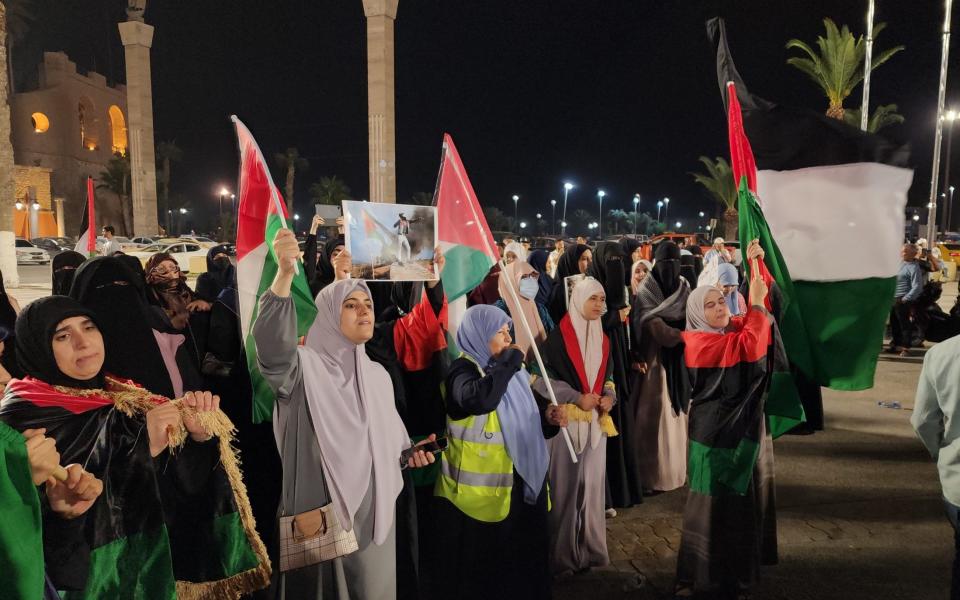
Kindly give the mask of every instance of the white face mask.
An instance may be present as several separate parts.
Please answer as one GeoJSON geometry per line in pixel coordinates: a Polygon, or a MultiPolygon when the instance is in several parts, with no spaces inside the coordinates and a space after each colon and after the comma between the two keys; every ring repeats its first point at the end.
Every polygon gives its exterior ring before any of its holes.
{"type": "Polygon", "coordinates": [[[519,286],[519,294],[530,300],[534,300],[539,292],[539,286],[536,279],[530,277],[521,279],[519,286]]]}

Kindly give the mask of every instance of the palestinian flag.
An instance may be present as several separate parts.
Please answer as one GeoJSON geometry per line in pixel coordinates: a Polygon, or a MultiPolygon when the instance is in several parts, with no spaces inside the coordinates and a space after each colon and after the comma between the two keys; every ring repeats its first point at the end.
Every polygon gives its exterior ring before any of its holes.
{"type": "Polygon", "coordinates": [[[439,243],[444,253],[446,265],[442,274],[444,289],[450,302],[464,296],[483,281],[490,269],[500,258],[498,250],[465,169],[450,134],[444,134],[443,153],[434,200],[437,210],[439,243]]]}
{"type": "MultiPolygon", "coordinates": [[[[367,210],[362,207],[362,202],[360,207],[361,225],[364,231],[364,240],[375,240],[379,242],[380,246],[380,257],[384,256],[389,251],[395,251],[396,244],[391,242],[393,235],[391,229],[382,223],[373,215],[367,210]]],[[[356,226],[351,223],[351,227],[356,226]]]]}
{"type": "Polygon", "coordinates": [[[893,297],[896,276],[900,266],[899,251],[904,239],[904,210],[913,174],[906,166],[909,156],[907,148],[813,111],[779,106],[749,94],[732,62],[722,21],[714,18],[707,26],[716,46],[718,75],[723,96],[728,100],[730,112],[741,112],[732,88],[742,103],[742,126],[738,134],[731,128],[731,147],[740,194],[740,240],[759,237],[766,252],[766,262],[778,286],[783,305],[779,322],[790,361],[811,379],[836,390],[857,390],[872,387],[877,357],[893,297]]]}
{"type": "Polygon", "coordinates": [[[19,432],[29,428],[46,428],[46,435],[55,439],[63,464],[79,463],[104,482],[103,492],[86,514],[83,533],[90,557],[79,554],[69,559],[89,563],[84,590],[67,592],[65,598],[101,599],[106,598],[236,598],[268,585],[271,565],[255,529],[236,454],[231,447],[233,426],[222,412],[198,414],[201,422],[216,438],[204,444],[187,441],[184,427],[170,430],[171,448],[155,458],[151,458],[144,413],[167,400],[126,381],[107,378],[106,389],[78,390],[51,386],[32,378],[11,381],[0,405],[0,420],[19,432]]]}
{"type": "Polygon", "coordinates": [[[95,204],[94,183],[92,178],[88,176],[87,183],[87,203],[82,216],[79,237],[74,249],[77,252],[89,257],[94,256],[96,252],[95,209],[95,204]]]}
{"type": "Polygon", "coordinates": [[[4,592],[14,598],[42,598],[44,589],[44,559],[41,526],[40,504],[37,490],[33,483],[24,437],[16,430],[0,422],[0,512],[3,516],[4,525],[0,530],[0,572],[4,573],[4,592]]]}
{"type": "MultiPolygon", "coordinates": [[[[288,215],[259,148],[251,133],[236,116],[231,116],[236,128],[240,152],[239,195],[239,219],[236,244],[238,291],[240,311],[241,337],[244,342],[247,364],[253,388],[253,423],[272,421],[275,394],[259,372],[256,345],[251,331],[258,312],[259,297],[271,286],[278,269],[272,243],[279,229],[288,227],[288,215]]],[[[304,336],[318,313],[301,264],[294,279],[290,294],[294,298],[298,321],[298,335],[304,336]]]]}

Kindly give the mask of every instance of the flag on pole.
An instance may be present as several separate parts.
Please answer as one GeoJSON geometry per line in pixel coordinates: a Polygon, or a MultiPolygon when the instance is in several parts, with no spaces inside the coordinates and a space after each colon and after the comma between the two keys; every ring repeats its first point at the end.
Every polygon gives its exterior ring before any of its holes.
{"type": "Polygon", "coordinates": [[[718,79],[733,120],[734,108],[740,121],[737,147],[731,125],[731,147],[740,194],[741,241],[759,237],[766,253],[766,262],[781,294],[783,305],[780,325],[789,358],[805,374],[822,385],[845,391],[872,388],[878,355],[900,265],[899,250],[904,240],[904,210],[913,172],[905,166],[910,156],[907,148],[813,111],[780,106],[749,94],[733,62],[728,48],[722,19],[708,21],[708,31],[716,47],[718,79]]]}
{"type": "Polygon", "coordinates": [[[87,177],[87,203],[82,218],[79,238],[74,250],[89,257],[95,255],[96,251],[95,212],[95,206],[94,183],[92,177],[87,177]]]}
{"type": "MultiPolygon", "coordinates": [[[[253,422],[271,421],[275,394],[259,372],[256,347],[252,334],[252,327],[257,315],[259,298],[271,285],[278,269],[278,265],[272,244],[278,230],[287,227],[288,214],[267,167],[262,153],[249,130],[236,116],[231,116],[236,128],[240,153],[239,194],[239,214],[236,246],[237,258],[238,297],[240,309],[241,334],[246,352],[247,364],[253,387],[253,422]]],[[[303,270],[299,269],[293,280],[291,292],[296,307],[298,335],[304,336],[318,313],[303,270]]]]}
{"type": "Polygon", "coordinates": [[[450,134],[444,134],[442,160],[434,200],[437,210],[439,244],[444,254],[446,262],[442,277],[445,292],[450,302],[464,296],[482,282],[491,268],[500,258],[498,250],[465,169],[450,134]]]}

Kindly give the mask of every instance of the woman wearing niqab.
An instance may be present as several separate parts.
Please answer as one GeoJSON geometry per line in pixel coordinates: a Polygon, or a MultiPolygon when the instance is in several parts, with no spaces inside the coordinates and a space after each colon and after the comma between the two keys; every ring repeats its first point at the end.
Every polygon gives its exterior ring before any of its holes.
{"type": "Polygon", "coordinates": [[[633,357],[637,363],[645,365],[645,370],[636,371],[632,399],[632,416],[636,438],[637,458],[644,488],[648,490],[667,491],[681,487],[686,479],[687,425],[686,404],[687,399],[686,376],[683,366],[682,332],[690,287],[687,279],[681,276],[679,247],[668,241],[658,245],[652,272],[639,284],[633,316],[633,357]]]}

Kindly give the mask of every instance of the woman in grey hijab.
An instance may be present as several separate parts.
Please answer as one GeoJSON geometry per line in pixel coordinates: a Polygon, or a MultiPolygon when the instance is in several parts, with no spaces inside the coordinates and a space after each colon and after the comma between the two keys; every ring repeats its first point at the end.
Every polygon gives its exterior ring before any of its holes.
{"type": "MultiPolygon", "coordinates": [[[[360,550],[333,560],[277,574],[276,598],[396,598],[396,499],[403,485],[398,459],[411,442],[394,404],[391,381],[385,369],[367,357],[364,345],[373,335],[374,310],[367,285],[361,280],[341,280],[325,287],[316,298],[318,314],[301,347],[297,344],[296,311],[290,289],[299,252],[294,234],[282,229],[273,245],[280,267],[271,289],[262,295],[253,333],[257,345],[259,369],[278,397],[274,410],[274,432],[283,463],[282,515],[290,516],[331,504],[342,527],[355,532],[360,550]]],[[[433,462],[434,457],[419,450],[407,465],[418,468],[433,462]]]]}

